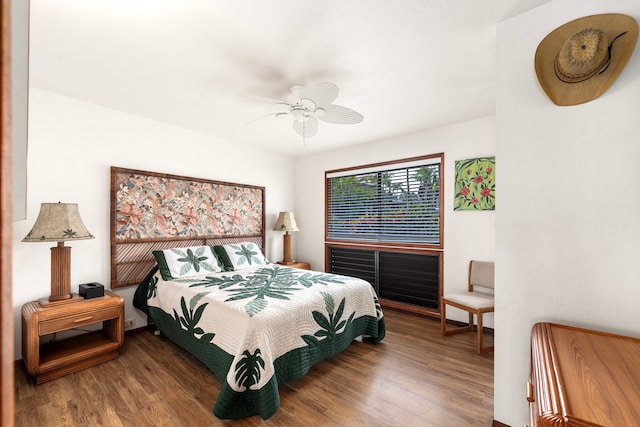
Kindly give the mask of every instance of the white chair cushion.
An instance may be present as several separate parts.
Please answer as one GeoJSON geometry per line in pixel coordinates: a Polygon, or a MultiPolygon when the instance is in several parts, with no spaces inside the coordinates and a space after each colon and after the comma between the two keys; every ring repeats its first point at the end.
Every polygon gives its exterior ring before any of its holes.
{"type": "Polygon", "coordinates": [[[469,307],[475,309],[483,309],[494,305],[494,297],[488,294],[479,292],[468,292],[463,294],[456,294],[448,295],[444,296],[444,299],[449,301],[469,307]]]}

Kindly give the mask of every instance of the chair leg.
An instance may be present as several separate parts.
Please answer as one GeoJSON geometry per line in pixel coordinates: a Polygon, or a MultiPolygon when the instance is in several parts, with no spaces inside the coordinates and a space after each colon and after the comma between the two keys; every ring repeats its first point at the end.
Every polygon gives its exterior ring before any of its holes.
{"type": "MultiPolygon", "coordinates": [[[[467,325],[459,327],[454,327],[449,324],[449,329],[447,329],[446,306],[442,301],[440,313],[441,321],[441,327],[443,336],[446,336],[470,331],[473,332],[473,325],[474,327],[473,318],[473,313],[469,312],[469,322],[467,325]]],[[[452,306],[457,308],[455,305],[452,306]]]]}
{"type": "Polygon", "coordinates": [[[478,322],[477,328],[478,338],[478,346],[477,350],[478,354],[482,354],[483,344],[483,316],[482,312],[477,314],[478,322]]]}
{"type": "Polygon", "coordinates": [[[441,300],[441,314],[440,312],[441,318],[441,323],[442,335],[445,336],[446,336],[446,304],[443,304],[441,300]]]}

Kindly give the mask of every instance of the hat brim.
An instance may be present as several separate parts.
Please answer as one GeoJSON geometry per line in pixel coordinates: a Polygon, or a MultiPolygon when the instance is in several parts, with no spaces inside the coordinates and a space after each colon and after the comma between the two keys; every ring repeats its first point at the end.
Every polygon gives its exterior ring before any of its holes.
{"type": "Polygon", "coordinates": [[[550,33],[540,42],[535,55],[535,70],[541,86],[550,99],[557,105],[565,106],[581,104],[595,99],[604,93],[614,82],[623,70],[634,50],[638,36],[638,24],[633,17],[623,14],[600,14],[583,17],[569,22],[557,28],[550,33]],[[608,67],[602,72],[580,82],[568,83],[559,79],[556,75],[554,65],[557,56],[564,43],[575,34],[583,29],[599,29],[608,35],[609,40],[615,40],[610,47],[611,59],[608,67]],[[626,33],[617,38],[621,33],[626,33]]]}

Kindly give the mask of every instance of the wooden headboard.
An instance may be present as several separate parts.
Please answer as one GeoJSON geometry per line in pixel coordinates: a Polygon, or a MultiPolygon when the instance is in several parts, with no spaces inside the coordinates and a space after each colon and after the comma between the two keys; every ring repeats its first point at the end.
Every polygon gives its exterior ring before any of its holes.
{"type": "Polygon", "coordinates": [[[180,247],[206,245],[219,245],[249,241],[256,243],[264,252],[265,240],[265,187],[254,186],[120,168],[111,166],[111,288],[115,288],[139,284],[156,263],[151,251],[180,247]]]}

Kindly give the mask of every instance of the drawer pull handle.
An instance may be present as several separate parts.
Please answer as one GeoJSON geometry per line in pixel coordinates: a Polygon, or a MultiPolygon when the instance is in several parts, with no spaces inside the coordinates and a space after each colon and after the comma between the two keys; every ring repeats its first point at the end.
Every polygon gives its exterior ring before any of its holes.
{"type": "Polygon", "coordinates": [[[85,317],[76,319],[72,322],[76,323],[80,323],[89,320],[93,319],[93,316],[87,316],[85,317]]]}
{"type": "Polygon", "coordinates": [[[527,382],[527,401],[531,403],[535,402],[534,392],[533,389],[533,385],[531,382],[527,382]]]}

